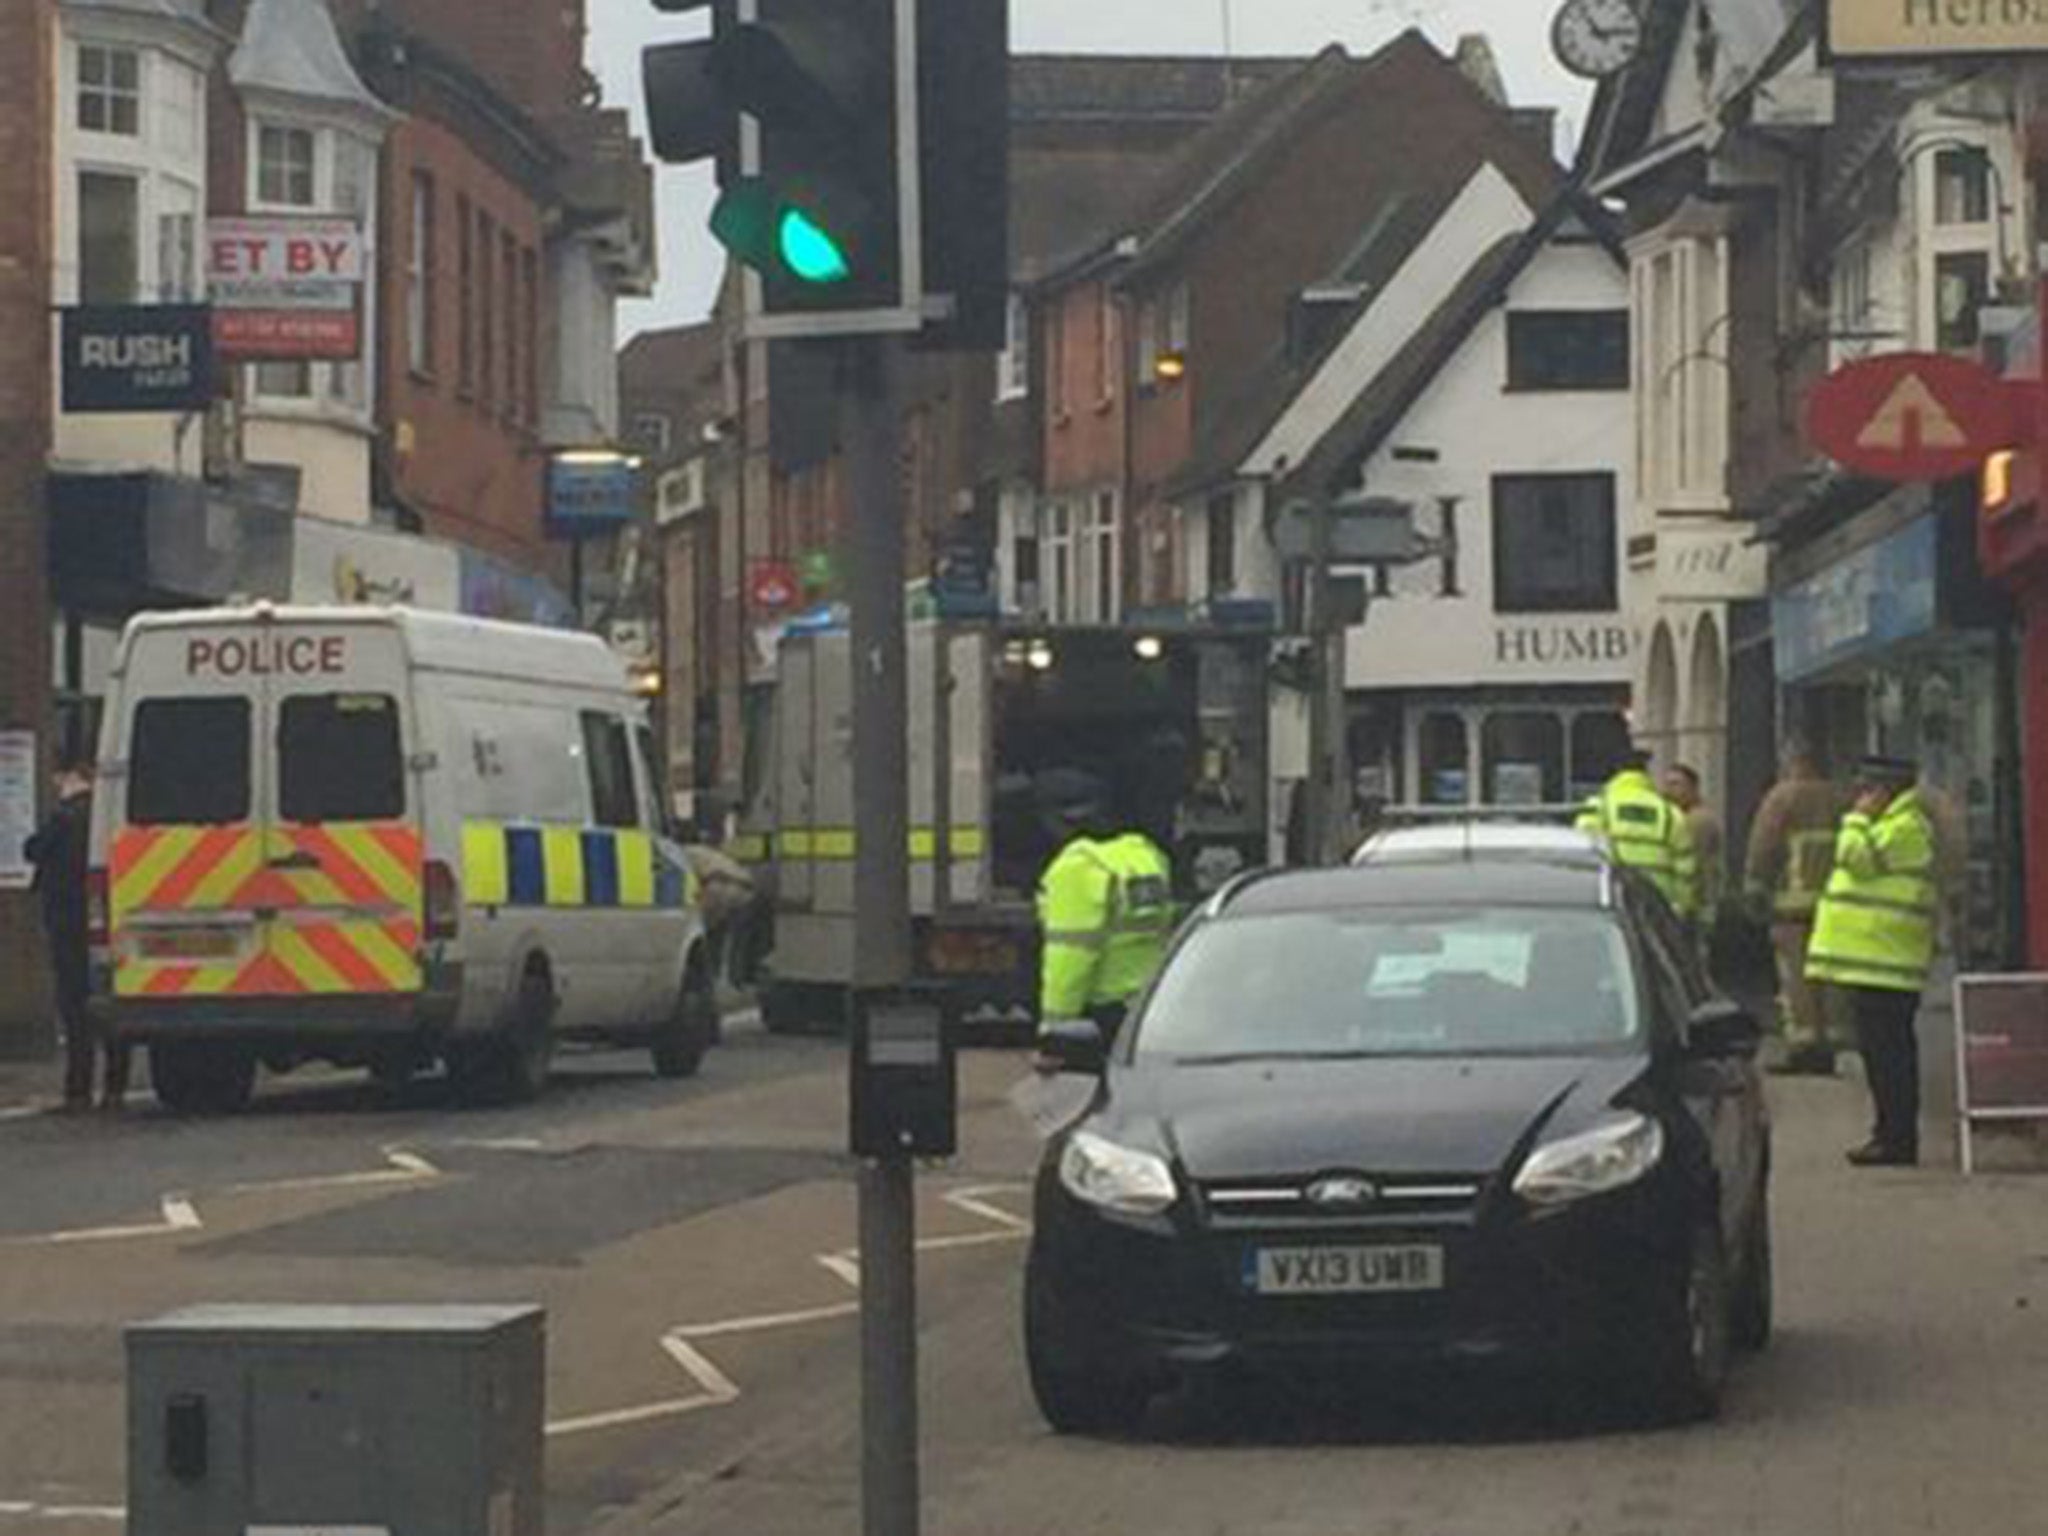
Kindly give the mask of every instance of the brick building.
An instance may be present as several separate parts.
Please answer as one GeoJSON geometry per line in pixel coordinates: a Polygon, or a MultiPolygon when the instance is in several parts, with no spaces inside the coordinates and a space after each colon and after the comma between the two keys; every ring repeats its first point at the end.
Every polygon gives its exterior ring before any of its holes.
{"type": "MultiPolygon", "coordinates": [[[[308,601],[386,601],[559,624],[576,620],[557,579],[565,561],[542,530],[550,457],[567,450],[616,450],[618,431],[613,332],[617,299],[649,291],[653,275],[652,174],[623,114],[600,107],[584,64],[582,0],[500,0],[484,28],[473,5],[427,0],[13,0],[3,8],[8,70],[38,68],[35,84],[0,95],[0,138],[12,209],[41,209],[0,231],[0,300],[36,317],[7,327],[5,344],[32,350],[0,379],[0,414],[37,423],[6,432],[6,500],[31,497],[43,466],[48,554],[31,520],[0,557],[33,565],[0,607],[27,627],[18,649],[24,677],[56,677],[55,707],[11,683],[1,710],[73,743],[89,742],[119,626],[137,610],[255,597],[308,601]],[[354,359],[247,362],[219,368],[215,404],[203,413],[99,415],[56,410],[49,308],[85,303],[131,309],[207,298],[207,218],[234,215],[346,218],[361,230],[368,267],[356,301],[362,344],[354,359]]],[[[16,900],[0,892],[12,944],[16,900]]]]}
{"type": "MultiPolygon", "coordinates": [[[[11,211],[0,223],[0,732],[33,732],[45,753],[49,747],[50,637],[45,577],[43,476],[50,446],[51,378],[45,362],[52,277],[52,149],[57,31],[55,0],[18,0],[0,9],[0,206],[11,211]]],[[[0,847],[0,972],[11,980],[0,992],[0,1056],[19,1054],[48,1045],[39,926],[16,848],[0,847]]],[[[22,829],[0,821],[0,833],[12,837],[22,829]]]]}

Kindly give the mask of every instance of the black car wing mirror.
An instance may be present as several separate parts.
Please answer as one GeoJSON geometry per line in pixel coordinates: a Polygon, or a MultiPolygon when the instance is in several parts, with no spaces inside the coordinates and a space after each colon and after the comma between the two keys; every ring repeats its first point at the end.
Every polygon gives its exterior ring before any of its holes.
{"type": "Polygon", "coordinates": [[[1728,999],[1714,999],[1700,1005],[1689,1016],[1686,1027],[1686,1049],[1689,1056],[1701,1059],[1724,1059],[1755,1056],[1762,1046],[1764,1032],[1755,1017],[1740,1004],[1728,999]]]}
{"type": "Polygon", "coordinates": [[[1062,1072],[1098,1076],[1106,1069],[1109,1043],[1101,1027],[1090,1020],[1063,1020],[1044,1024],[1038,1033],[1037,1042],[1040,1057],[1062,1072]]]}

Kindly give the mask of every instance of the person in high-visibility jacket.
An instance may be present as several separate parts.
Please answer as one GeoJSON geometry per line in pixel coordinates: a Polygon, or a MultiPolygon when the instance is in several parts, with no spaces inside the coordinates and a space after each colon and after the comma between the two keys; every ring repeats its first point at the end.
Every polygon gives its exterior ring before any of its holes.
{"type": "Polygon", "coordinates": [[[1842,787],[1825,776],[1813,752],[1795,745],[1786,752],[1780,779],[1766,795],[1753,820],[1745,860],[1745,875],[1752,906],[1768,915],[1777,962],[1779,1018],[1785,1056],[1771,1069],[1780,1074],[1832,1076],[1838,1051],[1849,1047],[1849,1025],[1839,992],[1807,981],[1806,964],[1818,901],[1833,869],[1836,838],[1846,799],[1842,787]]]}
{"type": "Polygon", "coordinates": [[[1156,844],[1142,833],[1117,831],[1111,821],[1104,787],[1089,775],[1064,771],[1049,775],[1041,790],[1049,820],[1065,841],[1043,874],[1037,900],[1042,936],[1040,1008],[1044,1022],[1092,1019],[1110,1039],[1120,1027],[1132,1001],[1149,983],[1163,961],[1175,920],[1171,864],[1156,844]]]}
{"type": "Polygon", "coordinates": [[[1603,839],[1618,862],[1643,874],[1661,891],[1681,918],[1691,921],[1698,916],[1700,905],[1699,874],[1693,833],[1687,814],[1663,795],[1650,775],[1651,754],[1638,750],[1630,754],[1623,768],[1587,804],[1576,822],[1578,829],[1603,839]]]}
{"type": "Polygon", "coordinates": [[[1919,1053],[1914,1021],[1935,957],[1940,916],[1940,875],[1934,829],[1916,790],[1918,768],[1902,760],[1872,757],[1859,768],[1856,797],[1838,832],[1832,871],[1819,903],[1806,966],[1807,979],[1842,988],[1848,997],[1873,1102],[1874,1124],[1870,1141],[1847,1154],[1856,1166],[1911,1166],[1918,1159],[1919,1053]]]}

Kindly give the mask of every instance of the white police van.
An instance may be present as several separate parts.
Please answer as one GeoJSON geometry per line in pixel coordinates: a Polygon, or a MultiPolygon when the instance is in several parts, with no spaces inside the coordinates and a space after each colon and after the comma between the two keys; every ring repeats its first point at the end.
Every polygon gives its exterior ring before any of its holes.
{"type": "Polygon", "coordinates": [[[619,659],[596,637],[401,609],[259,606],[145,615],[127,626],[109,687],[93,816],[94,1006],[118,1039],[147,1045],[156,1095],[175,1111],[229,1111],[247,1103],[259,1064],[283,1071],[311,1059],[363,1067],[394,1081],[442,1061],[466,1100],[521,1100],[544,1087],[557,1038],[576,1035],[648,1044],[663,1076],[692,1075],[718,1030],[703,930],[687,865],[666,821],[649,728],[619,659]]]}

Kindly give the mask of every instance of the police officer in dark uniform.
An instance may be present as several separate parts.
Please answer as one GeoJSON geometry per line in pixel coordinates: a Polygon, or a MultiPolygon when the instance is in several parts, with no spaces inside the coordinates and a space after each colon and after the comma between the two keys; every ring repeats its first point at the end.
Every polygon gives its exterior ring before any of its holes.
{"type": "MultiPolygon", "coordinates": [[[[63,1112],[80,1113],[91,1108],[97,1055],[102,1045],[88,1016],[89,972],[88,874],[93,764],[75,756],[62,763],[56,780],[57,804],[23,850],[35,869],[34,890],[39,897],[53,970],[58,1013],[67,1052],[63,1112]]],[[[101,1105],[117,1110],[126,1096],[129,1060],[128,1048],[104,1042],[106,1066],[101,1105]]]]}

